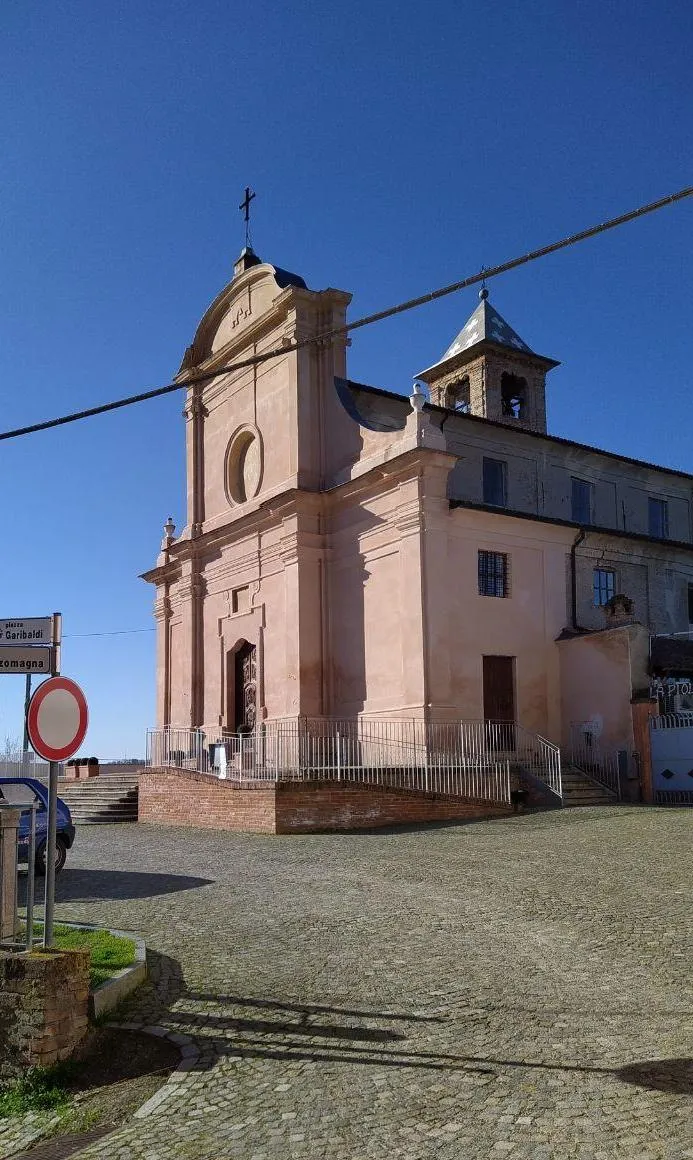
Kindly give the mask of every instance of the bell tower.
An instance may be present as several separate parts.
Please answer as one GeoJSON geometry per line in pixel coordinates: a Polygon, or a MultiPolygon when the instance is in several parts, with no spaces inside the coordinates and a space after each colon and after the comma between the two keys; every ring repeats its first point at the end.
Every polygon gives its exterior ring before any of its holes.
{"type": "Polygon", "coordinates": [[[545,381],[547,372],[560,364],[556,360],[535,354],[488,301],[488,289],[480,290],[478,306],[438,362],[415,376],[429,385],[432,403],[466,414],[473,415],[533,431],[546,432],[545,381]]]}

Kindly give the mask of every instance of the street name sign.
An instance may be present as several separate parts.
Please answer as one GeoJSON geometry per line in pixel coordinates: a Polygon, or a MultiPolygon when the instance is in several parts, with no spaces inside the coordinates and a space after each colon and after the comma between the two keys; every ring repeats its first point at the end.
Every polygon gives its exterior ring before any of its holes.
{"type": "Polygon", "coordinates": [[[0,645],[0,674],[50,674],[52,670],[52,659],[53,649],[48,647],[0,645]]]}
{"type": "Polygon", "coordinates": [[[53,617],[29,618],[0,619],[0,645],[9,644],[21,644],[48,645],[53,643],[53,617]]]}

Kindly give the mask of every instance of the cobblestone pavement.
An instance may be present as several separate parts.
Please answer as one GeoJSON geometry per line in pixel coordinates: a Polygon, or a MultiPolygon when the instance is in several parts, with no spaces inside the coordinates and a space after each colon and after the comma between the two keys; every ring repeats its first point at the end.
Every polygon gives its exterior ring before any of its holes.
{"type": "Polygon", "coordinates": [[[169,1081],[151,1112],[79,1154],[82,1158],[300,1160],[535,1158],[607,1160],[693,1157],[693,1034],[691,847],[693,812],[614,807],[515,817],[500,821],[376,834],[269,837],[131,826],[82,828],[59,886],[59,917],[107,923],[142,933],[151,951],[152,981],[132,1001],[124,1018],[191,1036],[201,1055],[189,1051],[189,1069],[169,1081]]]}

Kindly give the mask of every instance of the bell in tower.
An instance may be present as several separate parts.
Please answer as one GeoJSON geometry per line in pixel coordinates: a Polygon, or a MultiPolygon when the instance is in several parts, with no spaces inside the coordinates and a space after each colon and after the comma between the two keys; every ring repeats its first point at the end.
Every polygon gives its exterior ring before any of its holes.
{"type": "Polygon", "coordinates": [[[432,403],[463,413],[477,416],[539,432],[546,432],[545,379],[548,371],[560,364],[556,360],[535,354],[488,301],[488,291],[484,288],[480,293],[479,305],[439,361],[415,377],[429,384],[432,403]]]}

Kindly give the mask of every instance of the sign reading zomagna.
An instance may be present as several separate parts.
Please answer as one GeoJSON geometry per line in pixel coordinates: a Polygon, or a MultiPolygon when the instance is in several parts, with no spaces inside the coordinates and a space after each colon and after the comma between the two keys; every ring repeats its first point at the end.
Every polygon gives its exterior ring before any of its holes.
{"type": "Polygon", "coordinates": [[[0,673],[51,673],[52,648],[46,647],[0,646],[0,673]]]}

